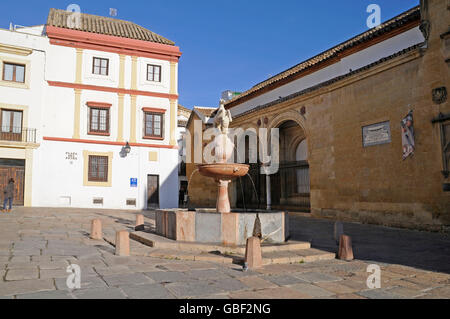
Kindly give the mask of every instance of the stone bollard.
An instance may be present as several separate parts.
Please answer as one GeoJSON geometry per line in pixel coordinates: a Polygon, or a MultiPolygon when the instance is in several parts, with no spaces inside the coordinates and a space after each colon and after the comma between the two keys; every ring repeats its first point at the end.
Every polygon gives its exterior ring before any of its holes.
{"type": "Polygon", "coordinates": [[[101,240],[103,239],[102,232],[102,224],[100,219],[93,219],[91,223],[91,231],[90,238],[96,240],[101,240]]]}
{"type": "Polygon", "coordinates": [[[353,260],[354,258],[353,254],[352,247],[351,237],[350,237],[346,235],[342,235],[340,239],[340,243],[339,247],[338,258],[341,259],[348,261],[353,260]]]}
{"type": "Polygon", "coordinates": [[[257,237],[251,237],[247,239],[245,257],[245,261],[248,265],[248,269],[258,268],[262,267],[262,261],[261,244],[261,240],[257,237]]]}
{"type": "Polygon", "coordinates": [[[137,216],[136,214],[136,218],[135,231],[143,231],[145,229],[144,224],[144,216],[142,214],[138,214],[137,216]]]}
{"type": "Polygon", "coordinates": [[[129,256],[130,254],[130,249],[129,232],[125,230],[121,230],[123,231],[117,231],[116,234],[115,249],[116,247],[115,254],[115,255],[120,256],[129,256]]]}

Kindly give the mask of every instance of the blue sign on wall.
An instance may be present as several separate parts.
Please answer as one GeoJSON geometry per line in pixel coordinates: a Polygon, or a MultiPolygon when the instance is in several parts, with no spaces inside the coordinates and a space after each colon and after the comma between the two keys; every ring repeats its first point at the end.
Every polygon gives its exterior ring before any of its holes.
{"type": "Polygon", "coordinates": [[[130,178],[130,187],[137,187],[137,185],[138,179],[136,178],[130,178]]]}

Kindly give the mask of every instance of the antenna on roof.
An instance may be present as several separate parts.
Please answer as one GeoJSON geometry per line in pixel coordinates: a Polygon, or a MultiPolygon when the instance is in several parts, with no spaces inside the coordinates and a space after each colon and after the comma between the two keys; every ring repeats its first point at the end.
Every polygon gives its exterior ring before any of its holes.
{"type": "Polygon", "coordinates": [[[113,8],[108,9],[110,10],[110,13],[109,13],[111,17],[116,17],[117,15],[117,11],[118,13],[117,9],[113,8]]]}

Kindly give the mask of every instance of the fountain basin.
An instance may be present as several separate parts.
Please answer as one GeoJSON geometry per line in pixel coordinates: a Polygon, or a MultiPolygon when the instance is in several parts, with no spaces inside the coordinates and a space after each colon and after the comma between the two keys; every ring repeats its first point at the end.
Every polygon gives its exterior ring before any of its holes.
{"type": "Polygon", "coordinates": [[[243,164],[229,163],[225,163],[206,164],[202,164],[197,166],[199,171],[201,175],[212,178],[217,182],[218,188],[218,192],[216,204],[216,211],[219,213],[229,213],[231,209],[228,192],[228,185],[231,180],[238,177],[244,176],[248,173],[249,165],[243,164]]]}
{"type": "Polygon", "coordinates": [[[251,237],[256,217],[258,213],[261,222],[262,234],[263,238],[267,237],[265,243],[282,243],[288,240],[289,234],[289,220],[287,212],[275,211],[254,210],[240,211],[233,211],[225,213],[219,213],[214,209],[198,209],[194,211],[189,211],[185,209],[156,210],[156,233],[167,238],[178,241],[217,244],[227,246],[236,246],[245,245],[247,238],[251,237]]]}
{"type": "Polygon", "coordinates": [[[235,178],[245,176],[248,172],[250,166],[245,164],[225,163],[217,163],[215,164],[204,164],[198,165],[199,173],[204,176],[219,179],[230,180],[235,178]]]}

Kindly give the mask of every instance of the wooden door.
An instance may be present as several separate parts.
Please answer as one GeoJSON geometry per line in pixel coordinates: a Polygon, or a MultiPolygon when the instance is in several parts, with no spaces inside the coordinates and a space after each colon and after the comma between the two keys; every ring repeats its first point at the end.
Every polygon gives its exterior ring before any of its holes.
{"type": "Polygon", "coordinates": [[[159,175],[148,175],[147,184],[147,195],[148,197],[147,202],[147,207],[150,209],[159,208],[159,175]]]}
{"type": "Polygon", "coordinates": [[[25,170],[23,166],[6,166],[0,165],[0,187],[2,203],[3,205],[4,194],[3,192],[10,178],[13,178],[15,182],[14,196],[13,205],[19,206],[23,206],[24,202],[24,188],[25,170]]]}

